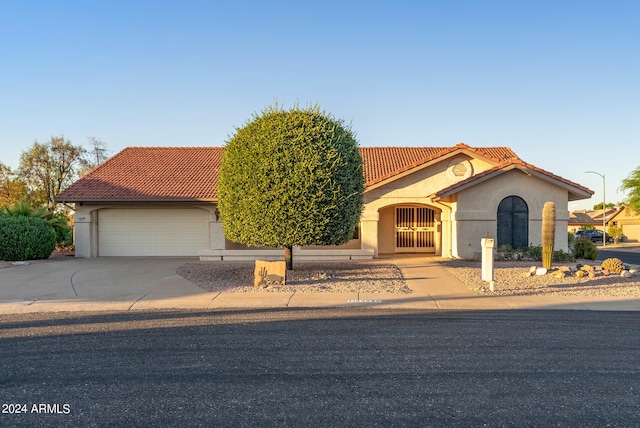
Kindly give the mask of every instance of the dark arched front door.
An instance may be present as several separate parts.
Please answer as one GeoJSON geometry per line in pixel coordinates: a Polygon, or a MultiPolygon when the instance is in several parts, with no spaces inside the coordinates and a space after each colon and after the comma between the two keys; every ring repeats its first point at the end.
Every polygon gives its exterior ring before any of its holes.
{"type": "Polygon", "coordinates": [[[502,200],[498,206],[497,221],[497,245],[510,245],[515,249],[529,246],[528,239],[528,208],[526,202],[521,198],[517,196],[509,196],[502,200]]]}

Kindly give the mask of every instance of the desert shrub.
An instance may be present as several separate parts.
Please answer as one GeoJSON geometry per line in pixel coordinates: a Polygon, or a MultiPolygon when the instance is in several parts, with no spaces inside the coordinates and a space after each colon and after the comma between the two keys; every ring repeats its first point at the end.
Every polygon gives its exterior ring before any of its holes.
{"type": "Polygon", "coordinates": [[[514,251],[511,245],[507,244],[499,245],[496,249],[496,254],[497,260],[512,260],[514,256],[514,251]]]}
{"type": "Polygon", "coordinates": [[[0,241],[2,244],[0,247],[0,260],[4,260],[19,261],[33,259],[45,259],[49,257],[55,248],[56,242],[56,236],[54,231],[50,224],[45,220],[40,218],[19,216],[15,217],[4,216],[0,216],[0,241]]]}
{"type": "Polygon", "coordinates": [[[558,250],[554,252],[553,258],[554,262],[566,262],[575,261],[575,255],[569,252],[565,252],[562,250],[558,250]]]}
{"type": "Polygon", "coordinates": [[[575,241],[573,249],[574,255],[576,259],[581,259],[594,260],[597,258],[598,252],[596,245],[588,238],[582,238],[575,241]]]}
{"type": "MultiPolygon", "coordinates": [[[[522,258],[530,259],[536,261],[542,261],[542,246],[535,246],[531,245],[533,246],[526,247],[519,250],[522,254],[522,258]]],[[[553,252],[553,261],[558,262],[575,261],[575,256],[571,253],[565,252],[562,250],[558,250],[553,252]]]]}
{"type": "Polygon", "coordinates": [[[503,244],[499,246],[496,249],[497,252],[509,253],[513,252],[513,249],[511,245],[507,244],[503,244]]]}
{"type": "Polygon", "coordinates": [[[542,259],[542,247],[540,246],[528,246],[530,247],[523,248],[522,251],[523,255],[527,258],[537,261],[541,261],[542,259]]]}

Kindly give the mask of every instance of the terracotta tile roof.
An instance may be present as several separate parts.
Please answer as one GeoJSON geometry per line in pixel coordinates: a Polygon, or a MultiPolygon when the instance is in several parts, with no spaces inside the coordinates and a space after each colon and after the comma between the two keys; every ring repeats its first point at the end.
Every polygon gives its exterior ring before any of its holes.
{"type": "Polygon", "coordinates": [[[390,178],[400,173],[405,172],[441,157],[457,151],[467,150],[483,157],[495,163],[499,163],[519,158],[510,148],[502,147],[472,148],[462,143],[452,147],[364,147],[360,148],[363,161],[365,180],[367,187],[390,178]]]}
{"type": "Polygon", "coordinates": [[[218,173],[224,149],[217,147],[129,147],[118,153],[62,192],[56,197],[56,201],[163,201],[198,200],[213,201],[217,200],[218,173]]]}
{"type": "Polygon", "coordinates": [[[491,168],[452,185],[437,192],[436,197],[443,197],[449,195],[495,175],[517,168],[527,172],[536,173],[560,184],[573,188],[573,192],[577,197],[572,199],[570,194],[569,200],[580,199],[586,195],[590,196],[594,193],[592,190],[533,165],[525,162],[518,158],[505,161],[491,168]]]}
{"type": "MultiPolygon", "coordinates": [[[[224,149],[220,147],[130,147],[121,151],[55,197],[58,202],[95,201],[217,201],[217,193],[218,173],[224,149]]],[[[569,184],[593,193],[587,189],[525,163],[510,149],[506,147],[473,148],[461,143],[453,147],[361,147],[366,187],[373,185],[457,151],[470,151],[496,164],[494,168],[456,184],[453,187],[477,178],[513,163],[520,163],[569,184]]]]}

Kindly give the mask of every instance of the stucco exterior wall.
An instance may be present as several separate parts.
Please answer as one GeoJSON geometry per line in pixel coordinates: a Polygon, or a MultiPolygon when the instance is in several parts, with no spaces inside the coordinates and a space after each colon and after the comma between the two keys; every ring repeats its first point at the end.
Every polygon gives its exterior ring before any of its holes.
{"type": "Polygon", "coordinates": [[[562,188],[536,177],[524,173],[518,170],[513,170],[459,192],[453,215],[453,226],[457,240],[454,245],[453,257],[472,259],[481,251],[481,239],[486,237],[497,239],[497,214],[498,206],[503,199],[509,196],[518,196],[526,202],[529,212],[529,245],[541,245],[541,223],[542,209],[545,202],[550,201],[555,203],[556,219],[555,249],[568,251],[567,227],[569,215],[568,208],[568,192],[562,188]]]}
{"type": "MultiPolygon", "coordinates": [[[[401,205],[413,205],[426,206],[436,211],[437,223],[437,237],[436,254],[446,257],[452,257],[452,244],[451,209],[449,204],[434,201],[430,196],[442,189],[492,167],[488,162],[470,157],[463,154],[458,154],[376,188],[365,192],[364,217],[378,218],[377,226],[375,227],[378,253],[394,253],[394,207],[401,205]],[[463,166],[454,173],[455,165],[463,166]]],[[[372,233],[375,229],[371,228],[367,233],[372,233]]]]}

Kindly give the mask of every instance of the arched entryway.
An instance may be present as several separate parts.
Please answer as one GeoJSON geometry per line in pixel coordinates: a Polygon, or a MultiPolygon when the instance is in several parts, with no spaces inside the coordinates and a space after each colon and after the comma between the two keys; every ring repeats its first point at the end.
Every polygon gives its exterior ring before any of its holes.
{"type": "Polygon", "coordinates": [[[394,233],[395,239],[394,252],[399,253],[421,252],[432,253],[436,251],[437,228],[436,221],[436,213],[433,209],[422,206],[395,206],[395,219],[394,233]]]}
{"type": "Polygon", "coordinates": [[[525,201],[521,198],[517,196],[508,196],[501,201],[498,207],[497,218],[497,246],[509,245],[513,248],[522,248],[528,246],[528,207],[525,201]]]}

